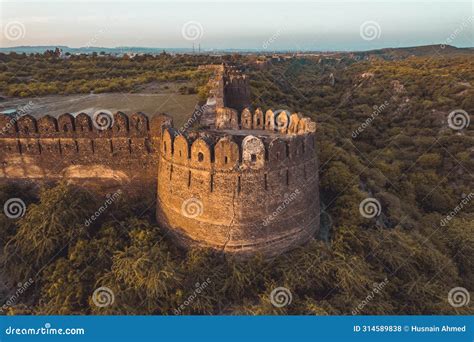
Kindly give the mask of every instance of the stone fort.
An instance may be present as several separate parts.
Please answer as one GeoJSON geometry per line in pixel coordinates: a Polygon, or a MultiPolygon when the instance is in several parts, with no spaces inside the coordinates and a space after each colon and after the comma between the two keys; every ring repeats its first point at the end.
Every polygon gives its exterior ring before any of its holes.
{"type": "Polygon", "coordinates": [[[175,128],[171,118],[164,113],[149,118],[145,114],[103,113],[93,117],[83,113],[77,115],[63,114],[56,118],[47,115],[37,119],[29,115],[22,115],[16,118],[0,115],[0,182],[38,182],[66,180],[83,186],[105,190],[119,187],[125,192],[144,194],[149,191],[157,199],[156,216],[158,224],[169,232],[180,245],[208,247],[228,253],[243,255],[259,253],[269,256],[281,253],[312,238],[319,229],[319,196],[318,163],[315,151],[315,137],[316,125],[310,118],[283,110],[250,110],[250,89],[247,76],[232,66],[215,65],[202,67],[214,71],[209,81],[209,97],[205,106],[197,106],[191,119],[199,122],[199,128],[191,129],[175,128]],[[106,118],[111,124],[105,128],[93,122],[106,118]]]}

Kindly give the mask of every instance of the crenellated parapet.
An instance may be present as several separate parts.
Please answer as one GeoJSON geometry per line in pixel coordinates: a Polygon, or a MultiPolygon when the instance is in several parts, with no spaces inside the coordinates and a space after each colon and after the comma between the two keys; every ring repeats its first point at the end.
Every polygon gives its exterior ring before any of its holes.
{"type": "Polygon", "coordinates": [[[298,135],[313,133],[316,131],[316,124],[310,117],[305,117],[299,113],[291,113],[285,110],[274,111],[270,109],[265,112],[258,108],[253,112],[246,107],[240,114],[234,109],[226,107],[219,109],[216,114],[215,125],[216,129],[221,129],[264,130],[270,132],[277,132],[281,134],[298,135]]]}
{"type": "Polygon", "coordinates": [[[61,138],[68,137],[87,138],[118,137],[144,137],[160,136],[162,125],[171,123],[171,118],[163,114],[154,116],[150,120],[144,113],[134,113],[130,115],[120,112],[116,112],[115,114],[105,113],[92,117],[85,113],[81,113],[75,116],[68,113],[62,114],[57,118],[47,115],[41,117],[37,119],[29,115],[24,115],[17,117],[4,115],[0,114],[0,138],[61,138]]]}
{"type": "Polygon", "coordinates": [[[172,163],[178,164],[184,167],[214,171],[237,171],[282,168],[296,165],[314,159],[315,143],[315,134],[285,135],[269,135],[262,131],[262,135],[243,134],[235,135],[217,131],[210,131],[196,132],[187,136],[183,135],[177,135],[173,128],[165,126],[162,135],[160,152],[163,158],[172,163]]]}

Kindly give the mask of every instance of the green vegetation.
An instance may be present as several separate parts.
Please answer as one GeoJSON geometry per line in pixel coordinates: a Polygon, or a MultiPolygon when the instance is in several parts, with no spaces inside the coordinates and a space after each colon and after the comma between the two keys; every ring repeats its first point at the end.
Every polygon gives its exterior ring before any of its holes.
{"type": "Polygon", "coordinates": [[[87,228],[83,223],[105,200],[65,184],[40,191],[38,199],[31,188],[11,186],[0,189],[2,203],[10,197],[21,197],[29,205],[25,216],[16,222],[1,215],[2,279],[7,279],[9,291],[4,291],[2,298],[15,291],[16,284],[32,277],[34,284],[5,311],[9,314],[174,314],[179,307],[182,314],[302,314],[317,315],[358,313],[365,314],[473,314],[472,305],[455,308],[448,303],[448,291],[457,286],[474,289],[474,209],[471,200],[450,220],[443,220],[472,190],[472,148],[474,140],[471,127],[455,132],[445,122],[450,111],[459,109],[474,113],[474,61],[469,57],[456,56],[448,58],[417,57],[398,61],[355,62],[349,59],[292,59],[251,74],[254,103],[264,108],[286,108],[310,115],[318,122],[318,150],[320,163],[321,195],[324,211],[322,218],[322,238],[271,260],[264,260],[258,256],[250,260],[235,260],[207,250],[181,251],[152,220],[153,212],[144,211],[136,199],[121,197],[87,228]],[[378,218],[364,218],[359,211],[359,203],[369,196],[380,201],[382,210],[378,218]],[[288,288],[293,296],[292,303],[279,309],[270,302],[270,291],[281,286],[288,288]],[[94,290],[102,286],[110,288],[116,297],[113,304],[103,308],[96,306],[91,298],[94,290]],[[368,118],[372,118],[365,128],[353,134],[368,118]],[[204,281],[210,283],[190,300],[204,281]],[[383,288],[374,293],[374,284],[382,284],[383,288]]]}
{"type": "MultiPolygon", "coordinates": [[[[381,314],[437,314],[470,313],[468,308],[453,309],[447,302],[447,292],[455,285],[472,286],[472,262],[474,254],[473,221],[467,217],[454,219],[441,230],[432,229],[439,223],[440,214],[425,214],[421,228],[408,230],[400,228],[388,229],[365,226],[356,222],[336,225],[332,242],[315,241],[267,262],[258,257],[240,262],[205,250],[181,251],[147,217],[137,218],[142,209],[134,208],[133,200],[116,201],[91,227],[84,227],[84,217],[89,217],[100,204],[100,200],[79,189],[61,185],[54,188],[42,191],[39,202],[30,203],[25,217],[13,223],[14,228],[2,234],[3,241],[8,241],[3,249],[2,270],[15,292],[16,284],[32,277],[34,283],[19,298],[15,305],[7,307],[6,314],[173,314],[184,302],[190,302],[180,310],[180,314],[350,314],[373,289],[374,284],[389,280],[384,288],[362,309],[360,313],[381,314]],[[276,308],[270,302],[269,293],[280,285],[292,290],[293,302],[284,308],[276,308]],[[95,289],[102,286],[110,288],[115,296],[114,304],[102,308],[95,305],[91,298],[95,289]],[[202,282],[209,283],[192,301],[188,300],[202,282]]],[[[359,214],[354,212],[354,221],[359,221],[359,214]]],[[[358,205],[350,200],[345,206],[358,205]]],[[[1,297],[6,299],[10,292],[4,292],[1,297]]]]}
{"type": "MultiPolygon", "coordinates": [[[[204,56],[174,56],[164,53],[157,56],[148,55],[138,56],[131,58],[126,55],[120,58],[105,56],[74,56],[64,59],[45,54],[36,54],[32,56],[21,54],[9,53],[11,54],[0,54],[0,92],[8,96],[23,97],[40,96],[56,94],[96,93],[113,92],[132,92],[140,85],[158,81],[179,81],[190,80],[195,82],[197,88],[206,84],[209,73],[196,70],[198,65],[216,62],[215,58],[204,56]]],[[[197,93],[198,89],[186,89],[185,94],[197,93]]]]}

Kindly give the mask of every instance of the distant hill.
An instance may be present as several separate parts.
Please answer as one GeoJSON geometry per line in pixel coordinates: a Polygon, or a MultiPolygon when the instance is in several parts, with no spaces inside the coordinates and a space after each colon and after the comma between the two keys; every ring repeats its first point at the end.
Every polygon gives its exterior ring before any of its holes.
{"type": "Polygon", "coordinates": [[[373,50],[363,51],[353,53],[360,57],[379,56],[385,59],[401,59],[414,56],[420,56],[443,55],[466,54],[470,54],[474,53],[474,48],[458,48],[454,46],[448,45],[428,45],[424,46],[409,47],[393,48],[388,48],[373,50]]]}

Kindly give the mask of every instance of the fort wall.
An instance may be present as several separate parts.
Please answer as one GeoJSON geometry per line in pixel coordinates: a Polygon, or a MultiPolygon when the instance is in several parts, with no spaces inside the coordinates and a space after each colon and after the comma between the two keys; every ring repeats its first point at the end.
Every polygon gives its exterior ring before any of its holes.
{"type": "Polygon", "coordinates": [[[69,114],[64,114],[56,118],[47,115],[37,119],[27,114],[16,119],[0,114],[0,125],[3,129],[0,138],[0,180],[5,181],[27,180],[36,181],[54,181],[65,179],[88,185],[101,184],[140,187],[141,182],[156,186],[156,172],[158,160],[155,152],[159,147],[162,124],[171,124],[171,119],[165,115],[158,115],[150,119],[142,113],[135,113],[129,116],[118,111],[106,128],[94,124],[93,119],[83,112],[75,117],[69,114]]]}
{"type": "Polygon", "coordinates": [[[224,77],[223,75],[224,85],[223,89],[224,91],[224,105],[227,107],[233,108],[239,111],[239,112],[246,108],[251,106],[251,96],[250,89],[249,80],[247,76],[241,72],[241,70],[234,66],[226,66],[224,70],[224,77]]]}
{"type": "Polygon", "coordinates": [[[224,79],[224,102],[225,106],[237,109],[239,111],[251,105],[251,98],[249,82],[247,76],[235,71],[226,75],[224,79]]]}
{"type": "Polygon", "coordinates": [[[243,123],[246,115],[250,114],[250,126],[237,130],[228,128],[197,132],[188,136],[176,135],[172,126],[164,126],[159,156],[157,218],[183,246],[197,245],[209,247],[227,252],[242,254],[262,253],[266,255],[276,255],[310,239],[319,228],[318,162],[315,153],[315,127],[308,118],[300,118],[307,124],[300,129],[284,130],[271,129],[265,125],[262,111],[258,109],[253,113],[245,109],[241,114],[243,123]]]}
{"type": "Polygon", "coordinates": [[[214,127],[216,123],[215,121],[217,112],[225,107],[241,111],[245,108],[250,107],[251,103],[251,95],[249,82],[247,76],[242,74],[239,70],[231,66],[217,65],[211,65],[206,68],[214,71],[214,72],[210,79],[208,84],[210,88],[209,95],[204,112],[200,119],[201,124],[210,127],[214,127]]]}

